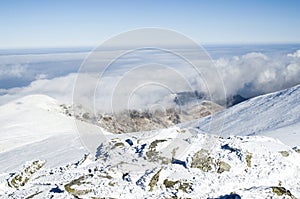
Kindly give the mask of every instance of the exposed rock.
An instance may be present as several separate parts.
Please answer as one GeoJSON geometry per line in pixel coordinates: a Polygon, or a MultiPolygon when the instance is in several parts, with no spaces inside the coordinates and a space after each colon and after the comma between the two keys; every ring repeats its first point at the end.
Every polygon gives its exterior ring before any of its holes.
{"type": "Polygon", "coordinates": [[[231,167],[229,164],[223,161],[219,161],[218,163],[217,161],[218,170],[217,168],[217,173],[223,173],[225,171],[230,171],[231,167]]]}
{"type": "Polygon", "coordinates": [[[45,165],[46,161],[39,160],[35,160],[37,161],[34,161],[30,164],[24,168],[24,170],[19,173],[14,173],[8,181],[8,186],[16,188],[18,188],[21,186],[25,186],[25,185],[29,180],[34,173],[35,173],[45,165]]]}
{"type": "Polygon", "coordinates": [[[294,148],[292,149],[298,153],[300,153],[300,148],[296,147],[292,147],[294,148]]]}
{"type": "Polygon", "coordinates": [[[297,198],[293,195],[292,195],[290,191],[283,187],[271,187],[273,192],[279,196],[287,195],[288,196],[292,199],[296,199],[297,198]]]}
{"type": "Polygon", "coordinates": [[[280,154],[284,157],[288,157],[289,156],[289,152],[287,151],[279,151],[280,154]]]}
{"type": "Polygon", "coordinates": [[[86,184],[85,180],[91,177],[92,177],[91,173],[90,175],[84,176],[82,176],[78,178],[73,180],[64,186],[65,190],[70,194],[74,196],[76,198],[81,195],[83,195],[93,191],[92,189],[79,189],[80,186],[86,184]]]}
{"type": "Polygon", "coordinates": [[[150,190],[151,191],[153,191],[154,187],[156,186],[159,179],[159,176],[162,169],[160,169],[151,179],[149,184],[150,190]]]}
{"type": "Polygon", "coordinates": [[[165,110],[166,111],[156,110],[152,111],[148,110],[126,110],[119,112],[111,114],[112,113],[101,113],[93,114],[83,108],[82,106],[78,105],[73,107],[64,105],[65,104],[61,105],[63,113],[69,115],[73,115],[76,119],[95,124],[105,129],[110,132],[118,134],[125,133],[134,132],[155,130],[169,127],[180,123],[189,121],[210,115],[223,109],[223,107],[215,103],[208,101],[202,101],[198,103],[184,103],[180,102],[179,104],[165,110]]]}
{"type": "Polygon", "coordinates": [[[164,185],[167,189],[171,189],[175,191],[179,191],[180,190],[186,193],[190,193],[192,190],[192,183],[184,182],[177,180],[178,181],[173,181],[166,179],[165,179],[163,183],[164,185]]]}
{"type": "Polygon", "coordinates": [[[252,153],[248,153],[246,156],[246,162],[248,167],[251,167],[252,153]]]}
{"type": "Polygon", "coordinates": [[[99,119],[97,124],[111,132],[116,133],[122,133],[144,131],[148,131],[157,129],[166,128],[180,123],[189,121],[210,115],[218,111],[222,110],[222,107],[212,102],[205,101],[199,104],[190,104],[185,106],[184,111],[178,108],[170,108],[163,112],[158,110],[154,112],[147,110],[142,111],[134,110],[125,111],[117,114],[105,114],[105,116],[99,116],[100,120],[99,119]]]}
{"type": "Polygon", "coordinates": [[[210,158],[208,151],[204,149],[201,149],[201,150],[195,153],[192,159],[191,168],[198,168],[205,172],[212,170],[213,162],[213,160],[211,156],[210,158]]]}
{"type": "Polygon", "coordinates": [[[166,157],[161,156],[161,151],[157,151],[156,148],[159,143],[162,143],[168,141],[166,140],[156,140],[152,142],[149,147],[147,152],[146,153],[147,159],[151,162],[160,162],[162,164],[167,164],[171,162],[171,159],[170,159],[166,157]]]}

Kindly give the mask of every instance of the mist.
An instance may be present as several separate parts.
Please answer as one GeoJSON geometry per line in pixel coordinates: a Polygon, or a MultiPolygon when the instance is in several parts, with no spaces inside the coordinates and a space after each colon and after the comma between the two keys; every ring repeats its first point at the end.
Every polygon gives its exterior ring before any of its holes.
{"type": "MultiPolygon", "coordinates": [[[[193,49],[186,50],[195,63],[199,63],[203,69],[198,74],[191,64],[169,52],[158,50],[149,49],[133,52],[121,57],[113,62],[103,75],[97,73],[99,67],[96,63],[83,73],[77,71],[86,53],[69,53],[68,56],[60,55],[36,55],[32,57],[9,55],[11,59],[6,55],[1,57],[2,63],[0,67],[0,80],[1,84],[0,93],[0,105],[20,97],[35,94],[45,94],[62,101],[71,103],[74,99],[74,86],[80,77],[86,78],[79,94],[83,104],[89,105],[91,109],[106,111],[128,108],[154,107],[152,106],[167,107],[173,102],[174,94],[185,91],[198,91],[204,93],[213,101],[224,100],[224,91],[226,95],[225,101],[229,96],[240,95],[245,98],[249,98],[290,87],[300,83],[300,50],[294,50],[290,53],[286,47],[283,51],[274,53],[264,50],[249,52],[232,51],[230,55],[222,56],[222,51],[213,52],[211,61],[214,69],[207,74],[206,62],[201,63],[197,58],[199,57],[193,49]],[[213,76],[218,73],[220,79],[213,76]],[[93,100],[92,105],[90,100],[91,96],[93,100]]],[[[113,52],[104,52],[110,54],[113,58],[113,52]]]]}

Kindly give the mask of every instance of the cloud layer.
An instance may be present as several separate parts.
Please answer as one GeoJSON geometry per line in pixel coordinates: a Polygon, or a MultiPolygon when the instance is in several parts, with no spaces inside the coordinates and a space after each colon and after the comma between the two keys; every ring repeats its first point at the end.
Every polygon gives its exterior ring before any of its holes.
{"type": "Polygon", "coordinates": [[[251,97],[262,94],[271,92],[282,89],[287,88],[300,83],[300,58],[298,55],[300,51],[299,50],[294,53],[288,55],[284,54],[275,56],[268,56],[264,54],[257,52],[250,53],[240,56],[233,56],[232,58],[226,59],[222,58],[215,61],[215,63],[221,75],[225,85],[227,95],[232,95],[239,94],[245,97],[251,97]]]}
{"type": "MultiPolygon", "coordinates": [[[[214,99],[221,99],[222,91],[225,89],[227,96],[237,95],[238,94],[244,97],[251,97],[290,87],[300,83],[300,50],[288,53],[280,53],[273,54],[263,53],[259,51],[255,52],[246,53],[242,55],[214,59],[213,62],[217,70],[212,73],[208,74],[203,64],[204,68],[199,75],[189,63],[171,54],[155,50],[143,50],[145,51],[134,52],[120,58],[112,64],[105,74],[100,77],[97,73],[99,60],[94,60],[89,72],[79,75],[86,80],[84,84],[80,85],[84,92],[80,93],[82,97],[83,102],[90,103],[89,97],[94,97],[94,104],[97,109],[107,111],[111,106],[118,107],[116,106],[124,107],[141,106],[145,104],[154,104],[157,106],[167,106],[171,99],[172,93],[197,90],[207,93],[209,96],[214,95],[214,99]],[[218,81],[213,75],[219,74],[223,83],[218,81]]],[[[73,95],[74,86],[78,77],[76,72],[85,54],[75,54],[73,55],[50,55],[36,56],[24,58],[24,56],[9,60],[2,56],[0,59],[0,82],[14,82],[18,87],[12,88],[1,84],[0,93],[0,105],[12,100],[24,96],[32,94],[45,94],[60,100],[71,102],[73,95]],[[34,60],[26,64],[26,60],[34,60]],[[29,79],[24,85],[26,78],[29,79]],[[21,82],[17,82],[19,78],[21,82]]],[[[194,61],[199,57],[191,49],[189,52],[194,61]]],[[[110,52],[105,52],[113,57],[114,53],[110,52]]]]}
{"type": "Polygon", "coordinates": [[[88,53],[68,53],[64,52],[62,53],[36,54],[18,54],[0,55],[0,89],[8,89],[16,87],[22,87],[27,86],[33,81],[46,78],[50,79],[61,76],[64,76],[70,73],[75,72],[79,69],[78,68],[87,54],[88,53]]]}

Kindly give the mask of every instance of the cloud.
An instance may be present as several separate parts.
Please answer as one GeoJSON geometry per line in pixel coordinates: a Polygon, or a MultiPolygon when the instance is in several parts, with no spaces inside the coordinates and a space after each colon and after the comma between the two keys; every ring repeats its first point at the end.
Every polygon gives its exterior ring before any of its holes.
{"type": "Polygon", "coordinates": [[[37,94],[44,94],[59,100],[63,102],[67,102],[71,103],[72,99],[73,89],[77,76],[78,75],[73,73],[66,76],[54,78],[52,79],[41,79],[33,81],[29,86],[9,89],[0,89],[0,93],[4,94],[4,95],[0,97],[0,104],[4,104],[12,100],[14,100],[28,95],[37,94]]]}
{"type": "Polygon", "coordinates": [[[26,69],[26,66],[18,64],[16,65],[4,66],[0,67],[0,79],[7,78],[5,79],[10,78],[20,77],[25,73],[26,69]]]}
{"type": "MultiPolygon", "coordinates": [[[[112,52],[108,55],[113,59],[108,59],[107,54],[103,55],[97,52],[92,55],[85,63],[81,69],[77,84],[75,88],[75,92],[77,103],[87,106],[96,103],[96,108],[107,112],[123,110],[129,107],[137,109],[144,108],[148,108],[154,104],[168,108],[171,99],[167,97],[173,94],[184,91],[207,90],[204,79],[208,79],[209,75],[205,73],[210,66],[206,64],[211,63],[209,57],[201,54],[189,57],[196,58],[200,56],[204,57],[199,64],[204,66],[204,71],[198,71],[192,63],[196,60],[189,59],[188,61],[177,55],[174,51],[170,52],[163,49],[158,49],[149,48],[145,49],[139,49],[131,51],[121,52],[112,52]]],[[[216,72],[211,75],[211,80],[215,80],[216,72]]],[[[213,85],[217,84],[216,80],[213,85]]],[[[190,51],[191,53],[195,53],[194,51],[190,51]]]]}
{"type": "Polygon", "coordinates": [[[286,55],[284,54],[278,55],[273,57],[269,57],[266,55],[258,52],[250,53],[240,56],[235,56],[231,58],[227,59],[222,58],[215,61],[216,66],[220,72],[226,88],[227,95],[231,95],[240,94],[246,97],[251,97],[265,93],[267,93],[287,88],[300,83],[300,61],[297,56],[300,51],[300,49],[294,53],[286,55]]]}
{"type": "MultiPolygon", "coordinates": [[[[205,93],[209,96],[215,95],[213,99],[222,99],[222,94],[225,89],[227,96],[240,94],[244,97],[251,97],[290,87],[300,83],[300,60],[297,56],[300,50],[293,53],[286,54],[282,53],[275,56],[265,54],[260,52],[253,52],[227,58],[220,58],[213,60],[216,70],[211,70],[205,65],[209,62],[202,62],[198,60],[199,56],[192,50],[189,51],[194,62],[200,64],[200,73],[189,63],[175,56],[171,53],[167,53],[156,50],[144,50],[131,53],[127,55],[123,56],[111,63],[108,69],[100,76],[102,69],[100,63],[107,60],[97,59],[97,55],[90,60],[88,70],[79,72],[79,74],[74,72],[62,73],[57,72],[51,73],[40,70],[38,74],[33,72],[33,80],[26,86],[14,88],[0,88],[0,105],[12,100],[24,96],[32,94],[43,94],[48,95],[62,101],[71,102],[74,94],[75,102],[83,104],[92,109],[102,110],[107,112],[111,111],[113,106],[114,111],[128,107],[138,108],[149,105],[160,107],[167,107],[172,100],[173,93],[184,91],[192,91],[197,90],[205,93]],[[218,72],[223,83],[217,77],[218,72]]],[[[9,74],[16,77],[23,76],[30,71],[30,68],[20,65],[16,65],[9,68],[3,69],[0,74],[9,74]]],[[[110,57],[114,57],[114,52],[105,52],[110,57]]],[[[54,62],[60,67],[59,62],[54,62]]]]}
{"type": "Polygon", "coordinates": [[[40,79],[47,79],[48,75],[47,74],[39,73],[41,74],[37,74],[35,77],[35,79],[39,80],[40,79]]]}
{"type": "Polygon", "coordinates": [[[300,58],[300,50],[297,50],[296,52],[288,54],[287,56],[290,57],[296,58],[300,58]]]}
{"type": "Polygon", "coordinates": [[[77,71],[79,67],[87,53],[80,53],[75,52],[71,53],[60,53],[38,54],[20,54],[0,55],[0,89],[8,89],[16,87],[21,87],[28,86],[29,84],[37,79],[43,79],[47,78],[52,79],[56,77],[63,76],[77,71]]]}

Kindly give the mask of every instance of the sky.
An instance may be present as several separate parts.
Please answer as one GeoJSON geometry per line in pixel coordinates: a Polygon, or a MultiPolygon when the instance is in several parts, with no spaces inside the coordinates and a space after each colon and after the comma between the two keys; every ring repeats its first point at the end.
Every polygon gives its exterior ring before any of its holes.
{"type": "MultiPolygon", "coordinates": [[[[218,96],[215,98],[220,100],[225,89],[227,96],[240,95],[247,98],[287,88],[300,83],[300,0],[264,1],[253,0],[241,1],[234,0],[160,1],[120,1],[114,0],[108,1],[88,0],[82,1],[72,0],[28,0],[24,1],[12,0],[0,0],[0,105],[14,99],[31,94],[44,94],[63,101],[70,101],[78,81],[77,74],[87,73],[91,71],[78,71],[89,59],[92,66],[99,67],[103,60],[114,60],[114,55],[118,55],[122,43],[129,44],[130,50],[123,56],[117,58],[116,70],[108,74],[100,90],[104,96],[111,96],[110,90],[116,93],[116,99],[125,99],[120,97],[111,83],[111,76],[117,83],[128,80],[127,84],[123,83],[124,88],[118,90],[131,94],[131,90],[127,92],[128,88],[133,88],[132,92],[140,91],[152,95],[148,97],[138,94],[134,95],[142,104],[144,99],[155,101],[153,93],[154,87],[149,86],[149,91],[139,86],[154,82],[164,85],[160,88],[173,88],[173,94],[187,89],[175,86],[185,85],[177,83],[183,79],[172,71],[176,69],[194,89],[218,96]],[[150,49],[138,51],[130,51],[134,45],[156,42],[163,45],[176,44],[181,44],[189,37],[198,44],[203,44],[209,55],[206,59],[214,62],[215,70],[200,77],[188,70],[186,65],[164,51],[154,52],[150,49]],[[150,64],[148,70],[132,73],[133,69],[126,66],[141,68],[150,62],[158,64],[157,70],[153,70],[150,64]],[[159,35],[149,29],[133,34],[133,30],[147,27],[169,29],[174,31],[159,31],[159,35]],[[100,53],[109,57],[91,56],[90,51],[97,46],[100,53]],[[212,78],[217,70],[220,75],[220,85],[212,78]],[[106,48],[110,43],[113,47],[117,44],[115,51],[110,48],[106,48]],[[148,82],[136,85],[141,79],[148,82]],[[161,63],[170,67],[171,71],[163,67],[161,63]],[[204,89],[203,76],[208,89],[204,89]],[[187,73],[194,76],[183,76],[187,73]],[[153,76],[154,80],[149,80],[153,76]]],[[[93,77],[84,77],[82,86],[84,94],[90,94],[96,91],[93,84],[99,80],[93,77]]],[[[200,53],[181,48],[189,55],[189,61],[201,61],[200,53]]],[[[107,100],[99,97],[101,106],[106,103],[101,100],[107,100]]],[[[206,73],[206,64],[200,64],[206,73]]],[[[103,74],[96,71],[90,70],[97,74],[103,74]]],[[[120,92],[121,97],[125,93],[120,92]]]]}
{"type": "Polygon", "coordinates": [[[13,0],[0,0],[0,49],[13,48],[67,47],[80,46],[95,46],[112,37],[122,32],[138,28],[149,27],[155,27],[171,29],[180,32],[202,44],[259,43],[300,43],[300,0],[280,0],[266,1],[254,0],[240,1],[236,0],[182,1],[170,0],[162,1],[140,1],[136,0],[128,1],[105,1],[87,0],[83,1],[71,0],[54,0],[50,1],[30,0],[23,1],[13,0]]]}

